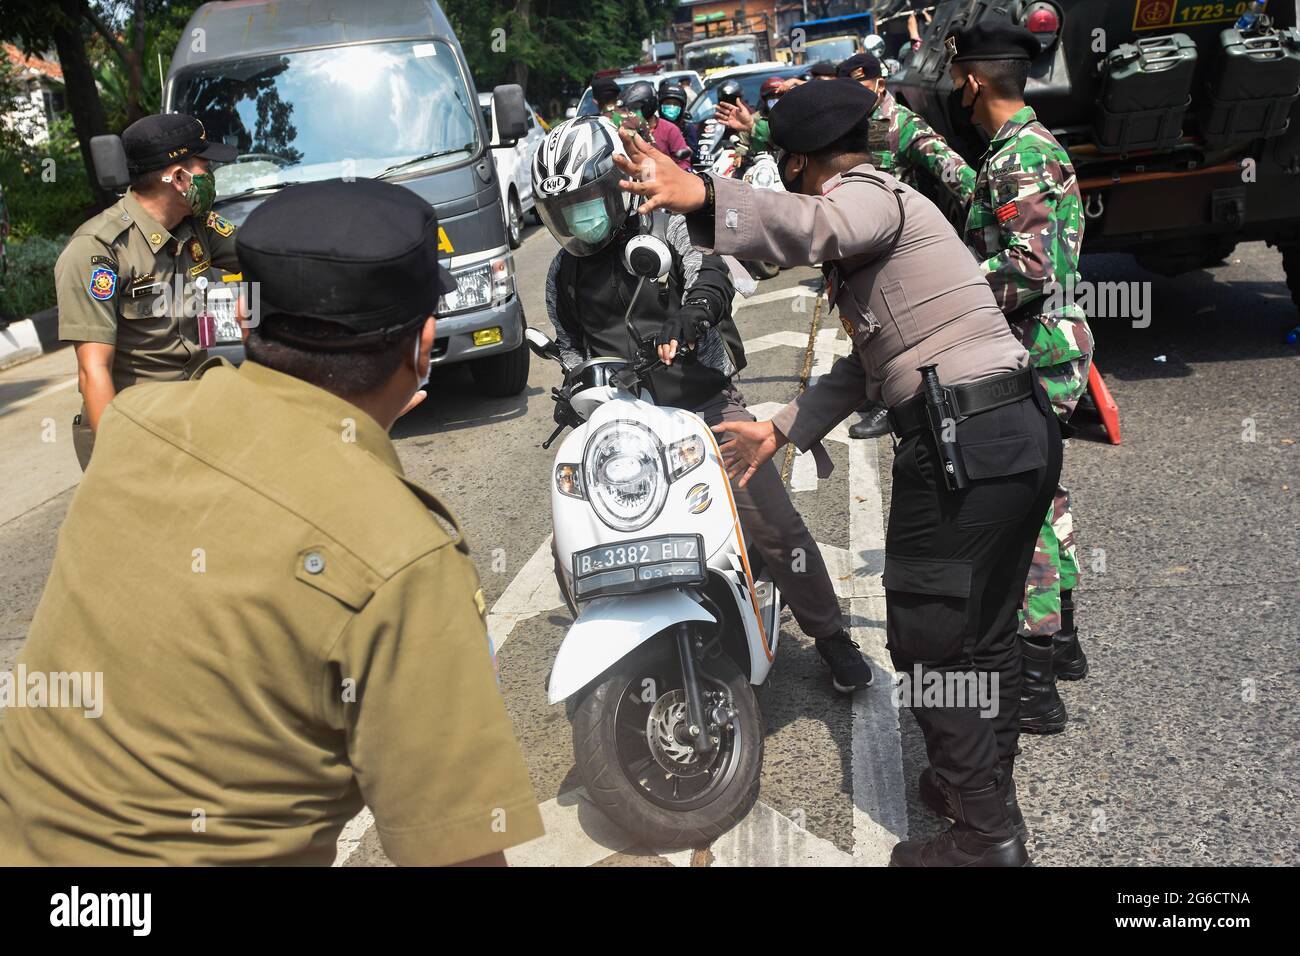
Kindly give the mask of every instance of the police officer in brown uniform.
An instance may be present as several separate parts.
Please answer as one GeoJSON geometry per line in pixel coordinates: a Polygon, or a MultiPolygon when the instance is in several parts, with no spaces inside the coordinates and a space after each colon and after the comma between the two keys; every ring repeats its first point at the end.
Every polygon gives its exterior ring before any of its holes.
{"type": "Polygon", "coordinates": [[[976,264],[938,209],[920,194],[871,166],[867,131],[876,96],[858,83],[843,79],[799,86],[782,97],[770,116],[786,193],[752,189],[742,182],[687,174],[639,140],[619,165],[642,180],[623,184],[653,206],[684,212],[695,243],[709,251],[794,266],[825,262],[830,302],[837,307],[855,351],[767,422],[729,422],[714,428],[733,437],[722,447],[733,475],[748,476],[788,441],[808,451],[868,397],[885,402],[897,439],[885,563],[888,644],[895,667],[911,676],[970,677],[997,693],[996,716],[981,715],[979,702],[946,696],[939,706],[912,699],[933,768],[925,783],[942,789],[955,824],[930,842],[906,841],[895,846],[891,863],[904,866],[1021,865],[1027,861],[1011,772],[1017,743],[1020,665],[1016,612],[1042,513],[1050,501],[1060,467],[1060,438],[1051,411],[976,264]]]}
{"type": "Polygon", "coordinates": [[[103,676],[98,718],[68,707],[10,708],[0,723],[0,864],[330,864],[343,825],[368,805],[388,858],[403,866],[502,861],[501,850],[542,833],[537,805],[496,679],[477,576],[457,522],[433,494],[406,479],[387,431],[422,392],[434,343],[434,305],[454,281],[436,262],[438,221],[431,206],[402,186],[367,180],[293,186],[252,212],[240,233],[239,253],[250,280],[260,282],[260,322],[246,334],[247,361],[238,369],[214,360],[193,381],[136,385],[112,402],[101,420],[95,456],[61,529],[53,568],[17,666],[30,674],[74,671],[103,676]]]}
{"type": "Polygon", "coordinates": [[[206,140],[201,122],[182,113],[144,116],[121,134],[132,182],[124,197],[79,227],[56,262],[55,273],[60,338],[75,345],[83,407],[74,426],[74,444],[84,469],[103,410],[118,392],[141,381],[178,381],[193,373],[207,356],[199,341],[199,320],[206,292],[196,288],[196,280],[218,280],[221,271],[238,272],[233,225],[211,211],[216,189],[211,164],[236,159],[236,147],[206,140]]]}

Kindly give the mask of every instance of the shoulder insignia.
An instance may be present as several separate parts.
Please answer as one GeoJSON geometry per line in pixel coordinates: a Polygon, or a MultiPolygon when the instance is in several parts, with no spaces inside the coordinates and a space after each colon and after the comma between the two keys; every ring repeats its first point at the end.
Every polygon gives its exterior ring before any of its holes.
{"type": "Polygon", "coordinates": [[[219,235],[223,237],[229,237],[235,230],[235,225],[214,212],[209,214],[206,225],[219,235]]]}
{"type": "Polygon", "coordinates": [[[88,290],[91,297],[98,301],[105,301],[112,298],[115,292],[117,283],[117,276],[115,270],[105,267],[101,267],[93,270],[89,281],[88,290]]]}
{"type": "Polygon", "coordinates": [[[101,255],[96,255],[91,257],[90,261],[92,266],[103,265],[115,273],[117,270],[117,262],[110,257],[101,255]]]}
{"type": "Polygon", "coordinates": [[[998,207],[995,211],[995,215],[999,223],[1005,224],[1017,218],[1019,214],[1017,204],[1014,200],[998,207]]]}

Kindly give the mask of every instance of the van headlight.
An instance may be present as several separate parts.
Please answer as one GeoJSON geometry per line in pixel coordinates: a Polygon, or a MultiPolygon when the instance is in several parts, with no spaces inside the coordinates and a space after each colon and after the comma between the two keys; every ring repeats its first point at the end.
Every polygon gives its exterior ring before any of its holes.
{"type": "Polygon", "coordinates": [[[439,300],[437,314],[441,316],[469,310],[485,308],[490,305],[498,305],[515,294],[513,258],[507,253],[489,260],[450,270],[456,282],[456,288],[445,293],[439,300]]]}
{"type": "Polygon", "coordinates": [[[636,531],[650,524],[660,512],[667,497],[668,483],[663,446],[655,435],[643,425],[628,420],[608,423],[596,431],[587,443],[583,461],[583,483],[587,496],[598,516],[607,526],[620,531],[636,531]]]}

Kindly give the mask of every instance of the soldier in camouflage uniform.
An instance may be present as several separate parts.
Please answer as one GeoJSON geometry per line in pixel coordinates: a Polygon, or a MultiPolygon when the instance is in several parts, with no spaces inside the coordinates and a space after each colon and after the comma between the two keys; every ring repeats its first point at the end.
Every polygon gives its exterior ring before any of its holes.
{"type": "MultiPolygon", "coordinates": [[[[1085,312],[1072,299],[1082,243],[1083,221],[1081,197],[1069,155],[1022,100],[1029,61],[1041,52],[1037,39],[1021,26],[981,23],[949,36],[955,113],[966,113],[992,136],[978,173],[934,133],[907,141],[906,153],[944,184],[967,210],[962,235],[981,265],[1012,328],[1024,345],[1049,400],[1064,425],[1086,390],[1093,343],[1085,312]]],[[[1055,686],[1055,678],[1080,679],[1087,674],[1087,663],[1074,627],[1072,594],[1078,575],[1068,491],[1060,486],[1043,524],[1026,585],[1023,614],[1026,631],[1021,711],[1022,731],[1053,734],[1065,728],[1066,712],[1055,686]]]]}

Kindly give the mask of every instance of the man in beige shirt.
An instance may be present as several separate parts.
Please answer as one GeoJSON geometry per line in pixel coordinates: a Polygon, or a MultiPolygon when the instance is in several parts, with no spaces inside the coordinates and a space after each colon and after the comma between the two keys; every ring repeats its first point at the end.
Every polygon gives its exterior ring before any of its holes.
{"type": "Polygon", "coordinates": [[[92,708],[58,700],[7,709],[0,723],[0,864],[329,864],[343,824],[368,805],[387,855],[397,864],[501,863],[503,849],[541,835],[540,814],[496,680],[478,579],[458,524],[436,497],[405,478],[387,431],[422,396],[434,338],[434,305],[452,281],[436,260],[438,222],[432,207],[404,187],[369,180],[333,181],[290,188],[254,211],[240,232],[240,255],[250,280],[260,282],[261,322],[248,332],[242,368],[213,361],[194,381],[135,385],[104,411],[95,455],[61,529],[54,565],[17,667],[25,675],[98,674],[103,693],[92,708]]]}
{"type": "Polygon", "coordinates": [[[210,210],[216,193],[211,164],[236,159],[236,148],[207,140],[201,122],[184,114],[160,114],[141,118],[122,134],[132,185],[120,200],[78,227],[54,265],[60,339],[74,343],[83,408],[73,428],[76,448],[83,470],[89,458],[95,430],[106,406],[118,391],[142,381],[179,381],[193,373],[206,357],[198,324],[207,292],[197,285],[218,280],[222,271],[238,272],[233,225],[210,210]]]}

